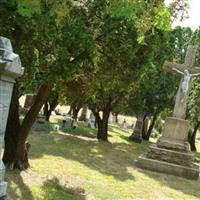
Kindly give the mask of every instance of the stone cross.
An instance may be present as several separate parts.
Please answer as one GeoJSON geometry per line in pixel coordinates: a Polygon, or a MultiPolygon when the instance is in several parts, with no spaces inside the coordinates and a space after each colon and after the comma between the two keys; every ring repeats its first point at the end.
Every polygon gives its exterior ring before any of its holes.
{"type": "Polygon", "coordinates": [[[173,116],[181,119],[185,119],[186,115],[187,101],[189,93],[190,86],[191,80],[192,77],[200,75],[200,68],[194,67],[195,59],[196,58],[197,46],[194,46],[190,45],[188,47],[185,59],[185,62],[182,64],[174,63],[166,61],[164,64],[164,69],[169,72],[175,72],[182,75],[182,77],[179,88],[177,93],[176,98],[173,114],[173,116]]]}
{"type": "MultiPolygon", "coordinates": [[[[16,78],[17,78],[23,74],[23,69],[21,66],[21,62],[19,56],[13,52],[11,43],[9,39],[2,37],[0,37],[0,156],[2,152],[4,144],[4,138],[7,121],[9,110],[11,99],[13,87],[16,78]]],[[[4,183],[5,168],[1,157],[0,158],[0,199],[4,198],[6,194],[7,183],[5,181],[4,183]]]]}

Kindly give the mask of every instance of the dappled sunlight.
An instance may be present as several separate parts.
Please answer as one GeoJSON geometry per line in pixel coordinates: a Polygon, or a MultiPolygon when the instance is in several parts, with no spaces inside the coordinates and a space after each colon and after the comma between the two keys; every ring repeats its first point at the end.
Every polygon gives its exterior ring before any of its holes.
{"type": "MultiPolygon", "coordinates": [[[[59,200],[65,199],[76,200],[86,200],[109,199],[112,195],[112,199],[117,199],[121,200],[130,199],[144,199],[148,194],[148,199],[168,199],[173,198],[178,200],[183,198],[188,199],[196,199],[200,196],[199,192],[200,182],[190,181],[177,177],[139,169],[133,165],[135,159],[142,153],[144,153],[152,142],[144,141],[139,144],[123,139],[123,137],[128,138],[129,133],[116,127],[110,127],[109,136],[109,142],[100,142],[95,138],[87,137],[84,131],[81,133],[68,133],[61,131],[52,132],[54,133],[41,132],[31,134],[29,140],[31,142],[30,159],[31,168],[25,173],[21,173],[21,181],[17,182],[19,175],[12,172],[8,172],[7,177],[9,184],[9,191],[11,195],[18,196],[19,200],[23,196],[26,200],[33,199],[25,197],[30,196],[39,200],[47,199],[50,200],[55,196],[59,195],[59,200]],[[52,192],[52,196],[48,195],[52,192]]],[[[199,153],[197,153],[197,159],[200,158],[199,153]]]]}

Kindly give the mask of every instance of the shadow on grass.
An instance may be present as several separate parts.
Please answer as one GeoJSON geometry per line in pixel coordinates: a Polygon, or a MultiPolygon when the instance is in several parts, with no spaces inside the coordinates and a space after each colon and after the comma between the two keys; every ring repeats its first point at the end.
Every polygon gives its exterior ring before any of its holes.
{"type": "Polygon", "coordinates": [[[10,176],[12,177],[6,177],[6,180],[9,179],[8,186],[8,191],[9,195],[13,200],[16,199],[33,200],[34,200],[34,197],[29,187],[24,183],[23,179],[18,170],[14,170],[16,171],[10,171],[8,176],[12,175],[10,176]],[[19,190],[21,191],[18,191],[19,190]]]}
{"type": "Polygon", "coordinates": [[[129,155],[137,155],[135,149],[130,147],[130,145],[124,144],[113,144],[109,143],[99,142],[95,140],[88,140],[75,136],[70,135],[52,134],[40,134],[32,136],[32,146],[30,156],[33,160],[42,157],[43,154],[56,156],[58,157],[62,157],[68,160],[73,160],[77,161],[94,170],[98,171],[103,174],[107,175],[112,176],[116,179],[121,181],[130,180],[134,180],[134,176],[128,172],[127,167],[131,166],[134,158],[129,155]]]}
{"type": "MultiPolygon", "coordinates": [[[[32,142],[31,159],[40,158],[43,154],[50,155],[61,157],[68,160],[74,160],[83,164],[89,168],[97,171],[103,174],[108,175],[114,177],[117,181],[135,180],[134,174],[129,173],[127,167],[132,166],[133,162],[139,155],[147,150],[150,143],[145,141],[141,144],[137,144],[132,142],[126,144],[122,142],[113,144],[109,143],[100,143],[95,140],[89,140],[85,137],[79,137],[75,135],[48,134],[47,135],[41,133],[31,138],[32,142]]],[[[161,185],[165,185],[168,187],[196,197],[200,198],[200,181],[193,181],[170,175],[153,172],[136,168],[136,170],[158,181],[161,185]]],[[[200,158],[200,154],[197,152],[197,158],[200,158]]],[[[120,131],[113,134],[118,134],[120,137],[120,131]]]]}
{"type": "Polygon", "coordinates": [[[86,200],[85,196],[85,192],[84,189],[80,188],[73,188],[69,187],[66,185],[61,185],[58,179],[59,178],[54,177],[54,178],[45,181],[41,188],[42,192],[42,199],[45,200],[86,200]]]}
{"type": "Polygon", "coordinates": [[[170,188],[172,188],[185,194],[188,194],[195,197],[200,198],[200,189],[199,191],[200,185],[200,180],[191,180],[180,177],[167,174],[151,171],[142,169],[135,167],[136,170],[144,174],[149,177],[154,179],[157,181],[159,181],[160,185],[165,185],[170,188]]]}

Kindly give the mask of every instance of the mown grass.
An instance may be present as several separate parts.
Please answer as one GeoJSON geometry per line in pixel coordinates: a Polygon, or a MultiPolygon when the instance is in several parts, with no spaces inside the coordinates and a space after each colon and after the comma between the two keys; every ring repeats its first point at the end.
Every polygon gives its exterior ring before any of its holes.
{"type": "MultiPolygon", "coordinates": [[[[17,171],[7,171],[6,179],[8,182],[8,190],[9,194],[13,200],[114,200],[112,199],[121,200],[148,199],[153,200],[157,199],[161,200],[170,199],[200,199],[200,181],[187,180],[182,178],[164,174],[142,170],[134,167],[133,162],[140,154],[146,151],[150,143],[146,142],[139,144],[128,141],[129,132],[113,126],[109,128],[109,143],[98,142],[95,138],[95,130],[87,128],[86,124],[79,124],[79,128],[75,130],[68,129],[63,131],[35,132],[30,135],[29,140],[31,144],[30,161],[31,169],[20,173],[17,171]]],[[[200,157],[198,152],[197,161],[200,157]]]]}

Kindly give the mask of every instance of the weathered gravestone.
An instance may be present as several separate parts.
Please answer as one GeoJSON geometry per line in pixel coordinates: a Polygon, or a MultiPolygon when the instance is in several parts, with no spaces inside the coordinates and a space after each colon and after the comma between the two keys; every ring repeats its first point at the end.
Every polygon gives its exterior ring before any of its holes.
{"type": "Polygon", "coordinates": [[[95,119],[89,119],[88,122],[88,127],[94,129],[95,129],[95,119]]]}
{"type": "MultiPolygon", "coordinates": [[[[7,121],[9,110],[11,99],[12,94],[13,86],[15,82],[15,79],[23,74],[23,69],[21,66],[21,62],[19,56],[13,52],[12,46],[10,40],[6,38],[2,37],[0,37],[0,152],[2,155],[2,151],[4,144],[4,137],[7,121]]],[[[3,199],[6,194],[7,183],[5,182],[4,181],[5,168],[1,158],[0,163],[0,199],[3,199]]]]}
{"type": "Polygon", "coordinates": [[[141,116],[139,116],[136,121],[135,127],[134,128],[133,133],[129,138],[130,140],[135,142],[140,143],[142,142],[142,136],[143,122],[143,117],[141,116]]]}
{"type": "Polygon", "coordinates": [[[36,132],[45,131],[47,131],[47,129],[45,125],[45,117],[40,115],[39,115],[33,125],[32,130],[36,132]]]}
{"type": "Polygon", "coordinates": [[[200,74],[200,68],[193,67],[195,62],[195,58],[197,47],[195,46],[189,46],[187,52],[184,64],[179,64],[167,62],[164,63],[164,67],[166,71],[176,72],[182,75],[181,82],[176,96],[176,100],[174,109],[173,113],[173,117],[166,118],[163,132],[162,136],[158,139],[157,144],[150,146],[148,153],[139,157],[138,160],[137,165],[143,168],[161,172],[164,172],[180,176],[191,179],[198,179],[199,175],[199,167],[193,163],[193,154],[189,150],[189,144],[187,140],[189,121],[185,120],[186,112],[186,108],[189,91],[191,82],[191,78],[200,74]]]}

